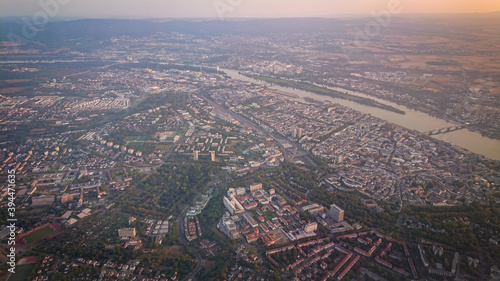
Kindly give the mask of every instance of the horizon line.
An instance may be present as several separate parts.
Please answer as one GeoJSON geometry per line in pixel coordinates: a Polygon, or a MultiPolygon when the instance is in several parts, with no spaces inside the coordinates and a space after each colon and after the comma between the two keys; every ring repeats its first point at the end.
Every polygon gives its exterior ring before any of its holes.
{"type": "MultiPolygon", "coordinates": [[[[51,21],[70,20],[221,20],[218,16],[197,17],[149,17],[127,16],[108,16],[110,17],[102,16],[98,17],[82,16],[61,16],[52,18],[51,21]]],[[[228,16],[222,20],[253,20],[276,19],[329,19],[357,17],[370,17],[373,15],[369,13],[351,14],[340,14],[319,16],[294,16],[272,17],[232,17],[228,16]]],[[[491,14],[500,13],[500,10],[496,11],[482,12],[443,12],[407,13],[400,13],[394,17],[417,16],[460,15],[470,15],[491,14]]],[[[20,19],[31,16],[29,15],[15,15],[13,16],[0,16],[0,20],[5,19],[20,19]]]]}

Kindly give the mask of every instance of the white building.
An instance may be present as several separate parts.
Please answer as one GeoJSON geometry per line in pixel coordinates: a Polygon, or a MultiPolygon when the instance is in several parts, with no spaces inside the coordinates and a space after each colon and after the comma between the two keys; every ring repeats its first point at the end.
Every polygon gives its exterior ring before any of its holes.
{"type": "Polygon", "coordinates": [[[134,238],[136,236],[136,232],[135,228],[123,228],[118,230],[118,234],[121,239],[126,238],[134,238]]]}
{"type": "Polygon", "coordinates": [[[223,202],[226,207],[231,215],[232,215],[244,212],[244,209],[242,205],[233,197],[230,198],[232,199],[228,199],[225,195],[223,201],[223,202]]]}
{"type": "Polygon", "coordinates": [[[318,224],[315,222],[311,222],[304,226],[304,231],[307,233],[309,233],[317,230],[318,224]]]}

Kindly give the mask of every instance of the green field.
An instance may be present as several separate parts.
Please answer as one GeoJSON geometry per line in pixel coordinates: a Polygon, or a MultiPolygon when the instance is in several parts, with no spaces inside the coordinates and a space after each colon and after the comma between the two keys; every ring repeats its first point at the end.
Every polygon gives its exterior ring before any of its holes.
{"type": "Polygon", "coordinates": [[[157,150],[168,151],[170,148],[171,150],[172,145],[170,144],[163,144],[165,145],[161,144],[163,145],[157,145],[156,148],[157,150]]]}
{"type": "Polygon", "coordinates": [[[35,265],[35,263],[30,263],[32,264],[28,264],[18,265],[16,266],[15,273],[10,276],[8,280],[9,281],[23,281],[28,280],[28,277],[31,273],[35,265]]]}
{"type": "Polygon", "coordinates": [[[128,136],[125,141],[128,143],[133,142],[142,143],[148,140],[148,136],[128,136]]]}
{"type": "Polygon", "coordinates": [[[25,243],[30,243],[44,237],[49,234],[53,232],[53,230],[48,226],[47,226],[43,228],[28,235],[22,238],[27,242],[25,243]]]}

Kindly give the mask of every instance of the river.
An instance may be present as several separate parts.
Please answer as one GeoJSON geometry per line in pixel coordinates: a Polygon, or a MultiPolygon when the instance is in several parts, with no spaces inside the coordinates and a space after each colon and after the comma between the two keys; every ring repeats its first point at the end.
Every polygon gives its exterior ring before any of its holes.
{"type": "MultiPolygon", "coordinates": [[[[393,107],[397,108],[406,112],[406,114],[402,115],[394,112],[345,100],[317,94],[302,90],[283,87],[276,85],[270,86],[268,83],[239,74],[237,70],[222,69],[226,74],[232,78],[260,85],[265,85],[269,88],[280,91],[294,94],[301,98],[309,98],[322,101],[325,100],[340,104],[353,109],[373,116],[401,126],[406,128],[423,132],[457,125],[432,116],[420,111],[415,110],[390,102],[364,94],[340,88],[329,88],[331,89],[362,97],[368,98],[393,107]]],[[[491,159],[500,160],[500,140],[485,137],[478,133],[470,131],[466,129],[456,131],[432,136],[433,138],[445,141],[475,153],[483,155],[491,159]]]]}

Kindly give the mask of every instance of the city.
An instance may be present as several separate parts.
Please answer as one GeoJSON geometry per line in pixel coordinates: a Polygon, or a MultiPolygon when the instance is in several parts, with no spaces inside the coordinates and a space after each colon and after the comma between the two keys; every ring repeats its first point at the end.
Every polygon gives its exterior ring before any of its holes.
{"type": "MultiPolygon", "coordinates": [[[[468,26],[460,38],[451,39],[445,34],[428,32],[421,21],[411,30],[412,18],[398,17],[373,44],[353,44],[352,28],[366,23],[360,19],[270,19],[233,21],[87,20],[50,23],[46,29],[59,28],[59,35],[42,32],[15,52],[4,39],[0,46],[0,178],[2,215],[0,225],[0,280],[431,280],[498,280],[500,276],[500,168],[498,110],[498,50],[490,46],[500,42],[487,13],[478,23],[486,27],[479,32],[465,19],[461,26],[468,26]],[[421,35],[420,41],[403,34],[406,28],[421,35]],[[448,48],[450,57],[440,54],[443,47],[448,48]]],[[[459,28],[429,16],[428,21],[453,33],[459,28]]],[[[12,31],[20,23],[6,23],[12,31]]]]}

